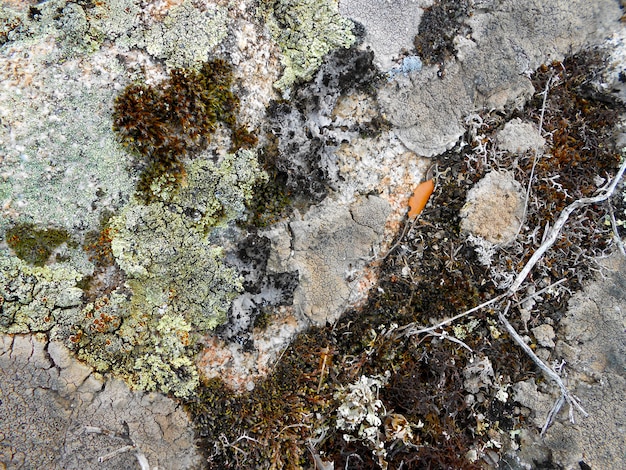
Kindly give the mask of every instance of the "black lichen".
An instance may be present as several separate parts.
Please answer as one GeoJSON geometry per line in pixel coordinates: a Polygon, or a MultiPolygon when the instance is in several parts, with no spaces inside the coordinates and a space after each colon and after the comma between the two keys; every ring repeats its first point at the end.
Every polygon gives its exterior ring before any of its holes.
{"type": "Polygon", "coordinates": [[[292,100],[272,102],[268,108],[268,125],[266,131],[266,145],[261,155],[261,162],[268,173],[275,175],[275,180],[285,188],[279,192],[289,196],[292,201],[298,199],[314,204],[324,199],[338,177],[335,162],[334,150],[341,144],[337,136],[345,132],[363,135],[376,135],[386,128],[385,120],[379,116],[355,129],[341,129],[333,123],[332,110],[340,97],[356,93],[361,93],[374,97],[376,83],[383,78],[373,63],[373,52],[352,48],[338,50],[327,56],[314,78],[310,82],[293,87],[292,100]]]}
{"type": "Polygon", "coordinates": [[[471,15],[471,8],[469,0],[440,0],[430,7],[426,9],[421,19],[419,27],[419,34],[415,37],[414,45],[423,62],[428,65],[438,65],[442,67],[446,61],[455,56],[454,38],[460,34],[467,34],[470,29],[464,22],[471,15]]]}

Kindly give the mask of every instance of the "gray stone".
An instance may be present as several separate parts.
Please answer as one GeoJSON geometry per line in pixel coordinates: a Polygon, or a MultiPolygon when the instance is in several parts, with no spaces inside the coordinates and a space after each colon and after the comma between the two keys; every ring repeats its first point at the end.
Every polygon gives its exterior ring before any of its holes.
{"type": "Polygon", "coordinates": [[[140,467],[135,453],[143,454],[151,467],[162,469],[187,469],[200,468],[202,460],[195,446],[192,426],[187,416],[174,401],[158,393],[131,392],[125,383],[117,379],[104,381],[87,366],[72,358],[68,350],[58,343],[45,343],[30,335],[0,335],[0,468],[26,468],[83,469],[90,468],[131,469],[140,467]],[[118,455],[102,464],[98,464],[98,458],[133,442],[136,449],[118,455]]]}
{"type": "Polygon", "coordinates": [[[300,274],[300,284],[294,294],[294,304],[312,323],[319,325],[335,321],[350,301],[352,292],[357,286],[356,280],[352,278],[352,274],[359,271],[375,255],[375,247],[382,241],[383,229],[391,209],[387,202],[377,196],[369,196],[358,200],[349,207],[324,204],[309,211],[303,220],[290,223],[289,227],[292,235],[293,256],[289,263],[290,269],[297,269],[300,274]]]}
{"type": "Polygon", "coordinates": [[[366,31],[365,43],[372,48],[376,56],[374,61],[384,70],[388,70],[393,64],[393,60],[399,56],[403,49],[408,50],[413,48],[413,40],[418,31],[419,25],[424,9],[432,5],[434,0],[340,0],[339,5],[339,10],[341,14],[363,25],[366,31]]]}
{"type": "Polygon", "coordinates": [[[489,173],[484,177],[468,192],[467,201],[460,214],[462,218],[461,227],[472,234],[481,237],[494,244],[506,244],[514,240],[524,215],[524,193],[522,187],[509,173],[493,171],[489,173]]]}
{"type": "Polygon", "coordinates": [[[541,150],[545,144],[545,140],[541,135],[537,127],[532,124],[527,122],[522,122],[520,118],[515,118],[505,124],[504,128],[497,133],[497,140],[498,148],[513,153],[523,153],[530,150],[541,150]]]}

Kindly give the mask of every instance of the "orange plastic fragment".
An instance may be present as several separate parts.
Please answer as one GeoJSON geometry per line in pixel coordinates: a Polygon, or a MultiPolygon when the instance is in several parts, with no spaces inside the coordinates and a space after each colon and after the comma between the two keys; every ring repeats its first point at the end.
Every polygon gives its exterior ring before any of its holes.
{"type": "Polygon", "coordinates": [[[413,194],[409,199],[409,207],[410,209],[408,214],[409,218],[413,218],[420,214],[426,205],[428,201],[430,196],[433,192],[435,187],[433,178],[423,182],[418,185],[413,194]]]}

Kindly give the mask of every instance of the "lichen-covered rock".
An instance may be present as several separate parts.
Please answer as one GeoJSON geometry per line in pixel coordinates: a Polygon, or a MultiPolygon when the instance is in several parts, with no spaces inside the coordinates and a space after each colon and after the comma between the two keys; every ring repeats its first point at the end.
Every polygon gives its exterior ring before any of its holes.
{"type": "Polygon", "coordinates": [[[506,244],[512,241],[516,235],[524,216],[524,193],[520,184],[508,173],[494,171],[489,173],[482,179],[468,192],[467,201],[460,213],[462,218],[461,225],[462,229],[476,236],[481,237],[494,244],[506,244]]]}
{"type": "Polygon", "coordinates": [[[164,59],[169,67],[192,67],[203,62],[207,61],[209,52],[213,49],[226,37],[227,31],[228,18],[226,9],[220,6],[187,0],[181,4],[171,9],[162,22],[155,22],[144,34],[143,40],[147,51],[156,57],[164,59]]]}
{"type": "Polygon", "coordinates": [[[390,69],[395,60],[403,51],[412,49],[414,38],[417,32],[425,8],[432,6],[434,0],[396,0],[387,3],[388,7],[382,7],[381,3],[369,0],[340,0],[339,5],[339,10],[341,14],[363,25],[365,32],[364,42],[375,52],[375,63],[384,70],[390,69]]]}
{"type": "Polygon", "coordinates": [[[520,118],[515,118],[505,124],[504,128],[499,131],[497,135],[497,144],[499,149],[507,151],[511,153],[523,153],[530,150],[541,151],[545,144],[545,140],[541,135],[536,126],[528,122],[522,122],[520,118]]]}
{"type": "Polygon", "coordinates": [[[79,60],[55,61],[54,57],[33,53],[30,47],[47,49],[44,42],[36,46],[30,46],[26,40],[6,43],[0,59],[0,113],[4,122],[0,129],[0,140],[3,146],[0,183],[0,233],[18,221],[31,223],[43,227],[55,227],[66,230],[74,234],[97,229],[103,212],[117,209],[132,190],[134,183],[125,168],[127,157],[112,133],[109,106],[116,92],[114,83],[121,79],[119,65],[104,54],[98,58],[104,61],[98,68],[99,72],[86,79],[79,60]]]}
{"type": "Polygon", "coordinates": [[[82,276],[76,271],[66,266],[57,265],[49,267],[33,267],[18,259],[0,252],[0,332],[10,333],[49,332],[57,323],[65,323],[76,316],[80,311],[82,291],[75,286],[82,276]]]}
{"type": "Polygon", "coordinates": [[[321,65],[324,56],[334,49],[341,47],[348,48],[354,43],[355,37],[352,32],[353,26],[352,22],[339,14],[336,0],[268,0],[263,2],[260,11],[261,15],[265,17],[267,24],[274,39],[281,48],[283,56],[281,60],[284,67],[283,75],[279,81],[275,83],[276,88],[284,91],[296,82],[309,80],[321,65]]]}
{"type": "Polygon", "coordinates": [[[378,98],[390,121],[394,125],[396,134],[406,146],[420,156],[431,157],[453,147],[465,131],[462,118],[474,108],[466,90],[466,86],[457,66],[451,65],[445,77],[438,77],[437,67],[426,67],[421,72],[405,77],[400,77],[390,82],[380,90],[378,98]]]}
{"type": "Polygon", "coordinates": [[[63,265],[31,266],[20,259],[3,254],[0,258],[0,331],[11,333],[48,332],[52,338],[63,343],[100,372],[113,371],[137,388],[170,392],[178,396],[188,396],[198,384],[198,374],[193,360],[195,335],[209,331],[224,322],[232,301],[242,290],[241,278],[236,269],[225,265],[222,248],[209,239],[210,231],[241,216],[256,184],[267,176],[259,169],[254,153],[243,150],[234,155],[226,155],[219,165],[199,157],[190,166],[186,185],[177,192],[159,192],[161,199],[148,205],[132,202],[109,221],[112,254],[125,276],[127,283],[83,306],[83,291],[76,286],[83,276],[75,270],[63,265]]]}
{"type": "Polygon", "coordinates": [[[314,324],[319,325],[335,321],[349,302],[358,282],[352,275],[362,270],[368,259],[372,259],[378,246],[381,242],[386,220],[392,210],[385,199],[374,196],[368,196],[360,199],[350,206],[333,207],[327,204],[319,206],[308,213],[303,220],[291,223],[293,254],[287,265],[300,272],[300,285],[294,293],[294,299],[298,309],[314,324]]]}

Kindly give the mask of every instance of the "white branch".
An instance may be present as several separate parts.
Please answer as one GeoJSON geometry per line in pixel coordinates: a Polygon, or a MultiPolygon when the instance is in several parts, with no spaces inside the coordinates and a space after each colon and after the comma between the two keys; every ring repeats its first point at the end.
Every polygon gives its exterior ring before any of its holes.
{"type": "MultiPolygon", "coordinates": [[[[543,435],[566,400],[572,408],[576,407],[586,418],[588,415],[579,403],[577,399],[571,395],[560,377],[554,370],[544,363],[524,341],[514,328],[508,321],[505,316],[511,303],[509,301],[504,313],[499,312],[499,318],[512,338],[547,376],[557,384],[561,392],[561,395],[548,415],[546,423],[542,429],[543,435]]],[[[573,412],[570,409],[570,421],[574,422],[573,412]]]]}
{"type": "Polygon", "coordinates": [[[613,193],[626,168],[626,157],[621,165],[619,170],[612,182],[602,194],[594,197],[578,199],[564,209],[552,228],[551,228],[540,247],[538,248],[524,267],[508,290],[507,296],[513,295],[520,287],[528,275],[547,250],[556,242],[561,230],[567,221],[572,212],[579,208],[589,204],[595,204],[607,200],[613,193]]]}

